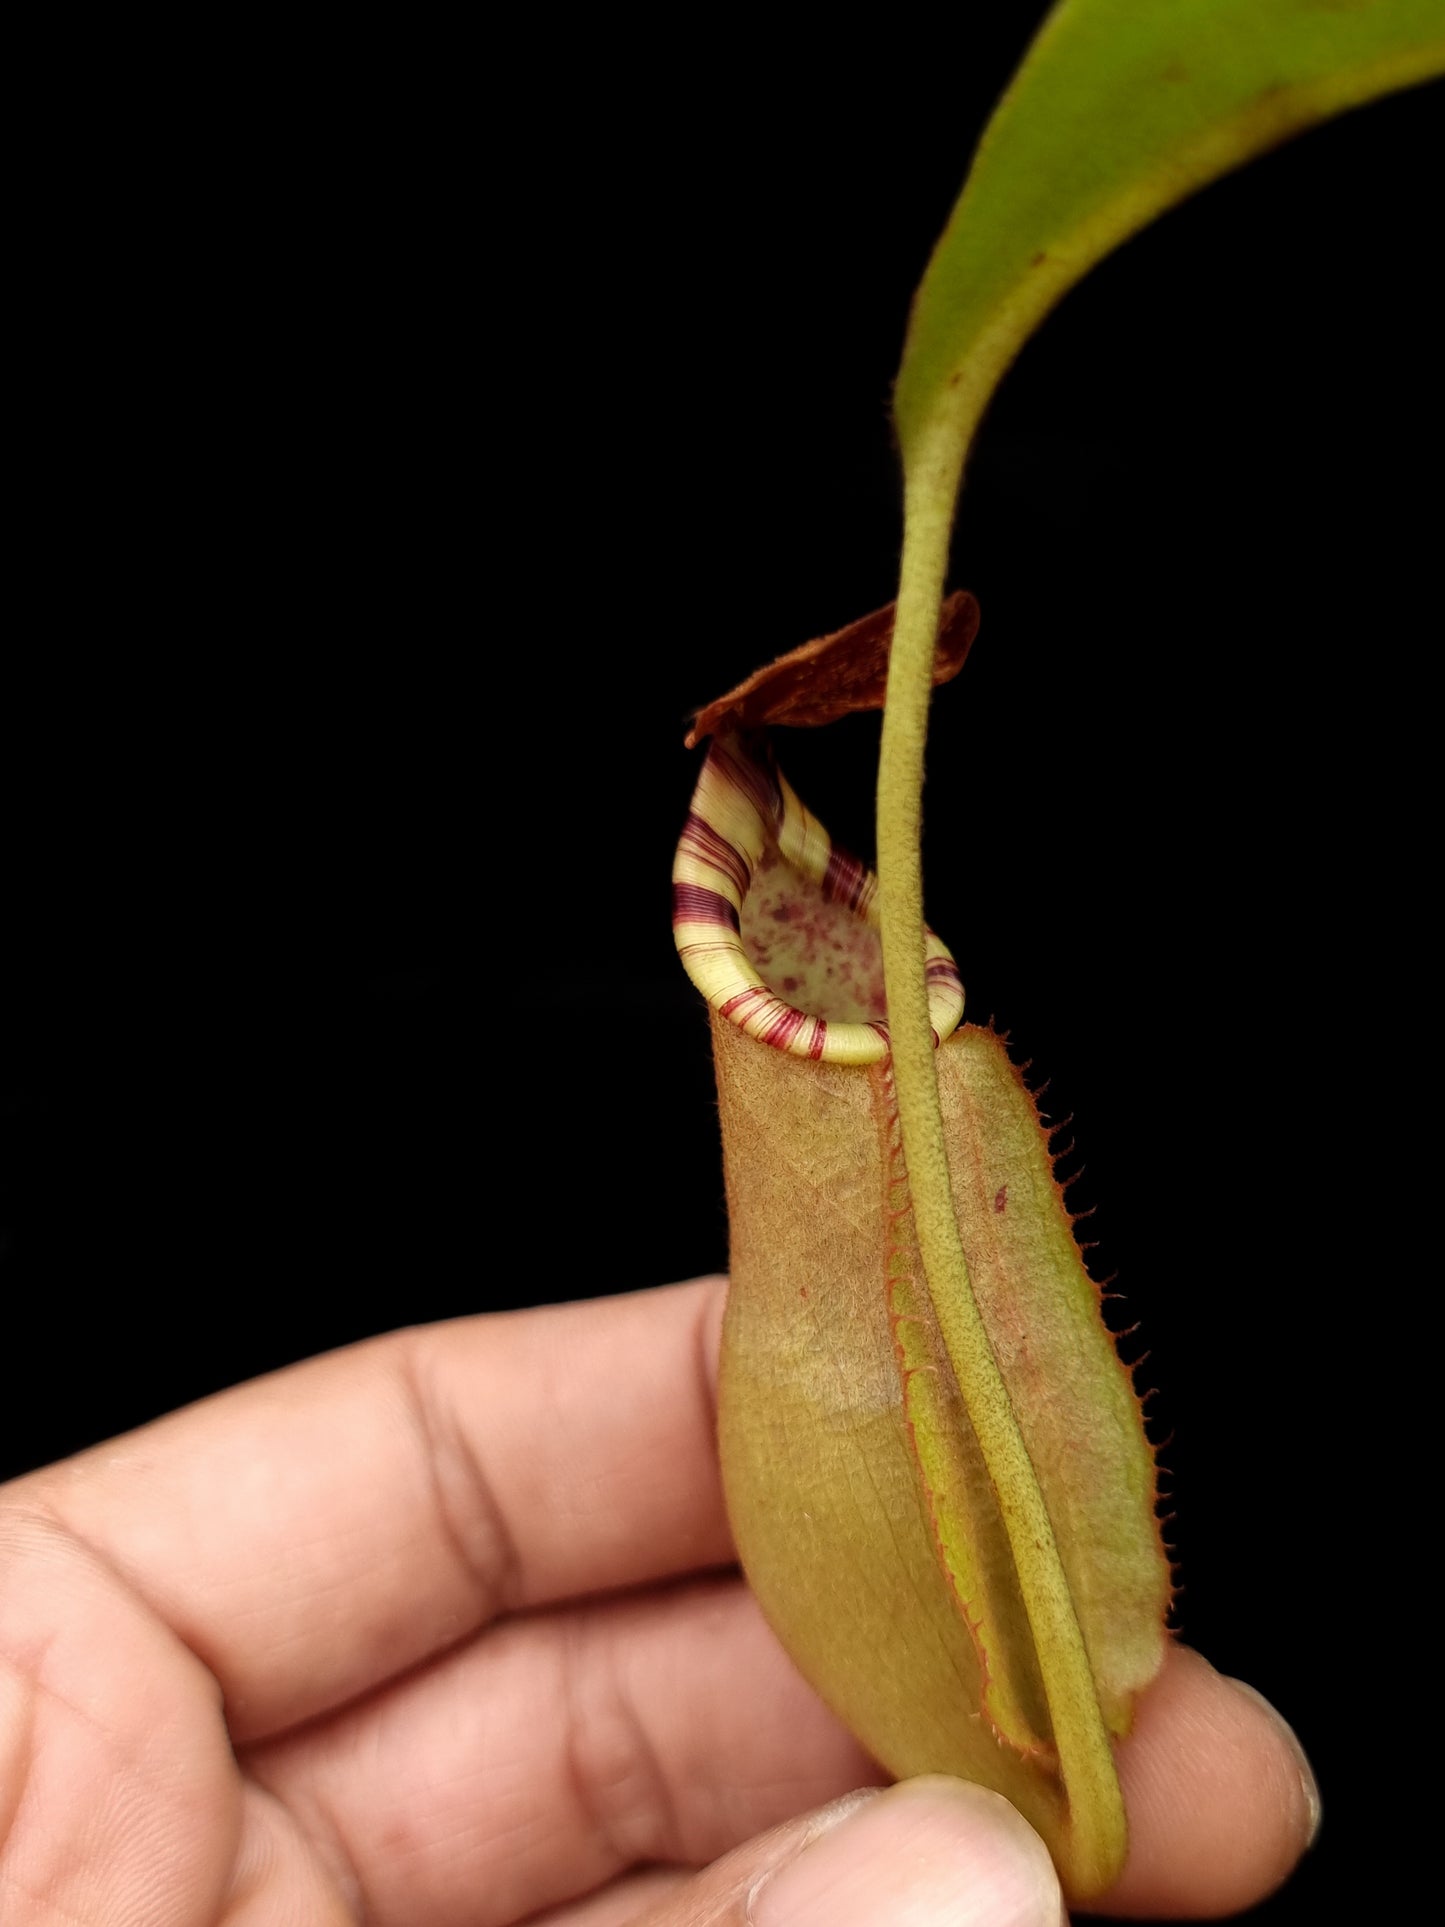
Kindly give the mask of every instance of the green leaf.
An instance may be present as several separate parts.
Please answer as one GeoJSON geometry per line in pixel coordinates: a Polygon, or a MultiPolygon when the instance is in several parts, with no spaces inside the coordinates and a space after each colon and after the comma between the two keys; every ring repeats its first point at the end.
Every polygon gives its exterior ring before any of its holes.
{"type": "Polygon", "coordinates": [[[905,461],[942,422],[965,437],[1019,347],[1070,285],[1128,236],[1205,184],[1319,120],[1445,70],[1445,7],[1440,0],[1067,0],[1050,15],[984,134],[964,189],[918,289],[895,395],[895,413],[905,461]]]}

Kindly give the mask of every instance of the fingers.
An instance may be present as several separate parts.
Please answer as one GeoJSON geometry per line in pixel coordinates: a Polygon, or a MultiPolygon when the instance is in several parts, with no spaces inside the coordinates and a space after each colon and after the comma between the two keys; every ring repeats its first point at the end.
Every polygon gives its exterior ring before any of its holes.
{"type": "Polygon", "coordinates": [[[1273,1708],[1250,1689],[1219,1675],[1196,1652],[1175,1646],[1160,1678],[1141,1699],[1134,1730],[1119,1751],[1119,1768],[1130,1825],[1130,1852],[1123,1877],[1100,1907],[1114,1915],[1225,1916],[1259,1901],[1283,1882],[1308,1847],[1319,1820],[1319,1803],[1314,1781],[1293,1734],[1273,1708]]]}
{"type": "Polygon", "coordinates": [[[715,1279],[643,1294],[432,1326],[359,1345],[240,1387],[13,1485],[7,1495],[58,1518],[120,1571],[221,1681],[232,1731],[240,1741],[276,1732],[342,1703],[463,1639],[498,1613],[728,1562],[731,1556],[713,1441],[712,1382],[723,1282],[715,1279]]]}
{"type": "MultiPolygon", "coordinates": [[[[1097,1905],[1112,1916],[1186,1919],[1230,1917],[1264,1899],[1286,1879],[1314,1838],[1321,1810],[1313,1776],[1290,1728],[1253,1689],[1218,1674],[1189,1649],[1174,1648],[1158,1685],[1142,1700],[1136,1730],[1121,1752],[1120,1769],[1129,1815],[1131,1851],[1124,1877],[1097,1905]]],[[[1062,1905],[1043,1849],[1029,1827],[1000,1801],[1013,1826],[1000,1826],[985,1804],[994,1796],[945,1780],[911,1782],[855,1812],[857,1795],[827,1811],[846,1819],[822,1844],[800,1853],[791,1827],[744,1846],[691,1883],[671,1882],[666,1894],[640,1915],[636,1927],[701,1927],[737,1921],[760,1927],[889,1922],[891,1927],[961,1922],[1060,1921],[1062,1905]],[[918,1788],[929,1792],[903,1830],[889,1804],[918,1788]]],[[[801,1824],[811,1844],[818,1816],[801,1824]]]]}
{"type": "MultiPolygon", "coordinates": [[[[98,1556],[72,1546],[56,1572],[90,1574],[73,1597],[57,1579],[67,1614],[97,1586],[94,1622],[75,1695],[55,1694],[46,1718],[109,1718],[99,1680],[120,1678],[147,1718],[119,1737],[137,1756],[169,1731],[166,1693],[146,1687],[160,1646],[183,1672],[193,1661],[168,1639],[171,1628],[220,1679],[238,1741],[342,1707],[291,1738],[252,1750],[257,1771],[330,1851],[337,1885],[364,1893],[374,1921],[476,1921],[479,1892],[494,1924],[570,1904],[647,1862],[698,1864],[868,1778],[869,1764],[786,1662],[739,1582],[699,1584],[505,1619],[482,1638],[469,1638],[494,1615],[697,1569],[729,1556],[712,1439],[711,1368],[721,1283],[708,1281],[661,1292],[408,1332],[267,1378],[6,1489],[6,1498],[70,1523],[98,1556]],[[166,1623],[132,1639],[147,1599],[166,1623]]],[[[1113,1914],[1217,1915],[1261,1899],[1294,1864],[1311,1830],[1311,1796],[1289,1733],[1266,1707],[1176,1648],[1119,1755],[1132,1833],[1126,1874],[1105,1903],[1113,1914]]],[[[79,1736],[34,1755],[31,1680],[44,1637],[0,1590],[0,1719],[23,1774],[81,1758],[79,1736]]],[[[211,1798],[219,1723],[213,1701],[190,1787],[211,1798]]],[[[106,1824],[100,1793],[68,1786],[45,1794],[106,1824]]],[[[10,1825],[11,1866],[28,1867],[25,1802],[10,1825]]],[[[116,1847],[122,1858],[150,1850],[142,1828],[116,1847]]]]}
{"type": "Polygon", "coordinates": [[[0,1918],[16,1927],[66,1920],[103,1924],[146,1919],[161,1927],[217,1918],[240,1831],[239,1785],[220,1714],[219,1694],[194,1658],[99,1560],[44,1519],[0,1513],[0,1918]]]}
{"type": "MultiPolygon", "coordinates": [[[[511,1621],[366,1703],[251,1755],[252,1770],[324,1840],[379,1927],[425,1914],[440,1926],[475,1919],[476,1895],[485,1895],[484,1927],[576,1903],[636,1868],[661,1863],[701,1866],[776,1823],[875,1777],[868,1762],[787,1661],[740,1581],[712,1581],[511,1621]]],[[[1294,1747],[1275,1716],[1185,1649],[1174,1648],[1119,1758],[1132,1830],[1126,1875],[1104,1904],[1115,1914],[1209,1915],[1251,1904],[1278,1884],[1306,1846],[1311,1817],[1294,1747]]]]}
{"type": "MultiPolygon", "coordinates": [[[[441,1927],[464,1921],[494,1927],[555,1907],[559,1923],[607,1922],[608,1899],[584,1900],[642,1866],[705,1864],[773,1826],[874,1777],[868,1761],[790,1667],[740,1582],[711,1582],[510,1622],[363,1705],[251,1755],[250,1767],[328,1847],[337,1869],[378,1927],[424,1916],[441,1927]]],[[[1174,1649],[1119,1760],[1130,1814],[1131,1854],[1124,1878],[1102,1904],[1111,1914],[1205,1916],[1250,1905],[1279,1883],[1305,1847],[1311,1820],[1294,1748],[1276,1716],[1185,1649],[1174,1649]]]]}
{"type": "MultiPolygon", "coordinates": [[[[241,1837],[221,1912],[205,1918],[209,1927],[298,1927],[355,1927],[357,1916],[350,1896],[340,1890],[289,1813],[262,1790],[250,1785],[243,1787],[241,1837]]],[[[133,1919],[149,1918],[142,1913],[125,1919],[133,1919]]]]}
{"type": "Polygon", "coordinates": [[[923,1777],[882,1792],[857,1792],[741,1848],[640,1915],[634,1927],[880,1927],[1061,1927],[1064,1912],[1058,1882],[1044,1844],[1008,1802],[984,1789],[949,1779],[923,1777]]]}
{"type": "Polygon", "coordinates": [[[580,1899],[639,1865],[662,1862],[701,1866],[753,1835],[873,1777],[876,1770],[793,1670],[740,1581],[711,1581],[510,1621],[358,1707],[244,1755],[247,1769],[327,1844],[336,1879],[361,1897],[358,1911],[374,1926],[498,1927],[580,1899]]]}
{"type": "Polygon", "coordinates": [[[0,1510],[0,1919],[9,1927],[48,1927],[60,1920],[112,1927],[143,1920],[157,1927],[271,1927],[283,1919],[330,1927],[356,1917],[289,1814],[260,1789],[243,1787],[223,1724],[216,1683],[188,1650],[110,1569],[46,1518],[0,1510]]]}

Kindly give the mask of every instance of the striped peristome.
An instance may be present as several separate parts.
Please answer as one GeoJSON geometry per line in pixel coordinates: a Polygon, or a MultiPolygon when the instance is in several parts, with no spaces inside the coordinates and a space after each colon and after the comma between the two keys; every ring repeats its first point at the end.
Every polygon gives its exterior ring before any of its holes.
{"type": "MultiPolygon", "coordinates": [[[[749,1035],[794,1056],[840,1064],[879,1063],[888,1056],[875,876],[834,842],[781,775],[764,736],[730,734],[712,741],[679,843],[673,869],[673,928],[678,950],[689,976],[717,1013],[749,1035]]],[[[936,1043],[955,1031],[965,999],[956,964],[945,944],[931,931],[927,935],[926,965],[931,1019],[936,1043]]]]}

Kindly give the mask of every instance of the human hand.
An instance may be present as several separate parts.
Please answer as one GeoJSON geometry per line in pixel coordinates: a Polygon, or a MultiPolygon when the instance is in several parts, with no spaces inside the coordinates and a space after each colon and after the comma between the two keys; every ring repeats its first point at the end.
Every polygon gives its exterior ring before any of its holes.
{"type": "MultiPolygon", "coordinates": [[[[723,1284],[715,1279],[630,1296],[427,1326],[358,1345],[230,1391],[0,1489],[0,1917],[14,1927],[51,1922],[406,1927],[616,1927],[633,1920],[653,1926],[1021,1927],[1060,1919],[1058,1892],[1041,1842],[996,1795],[940,1779],[862,1795],[880,1774],[791,1668],[731,1564],[713,1437],[713,1384],[723,1284]]],[[[1288,1729],[1259,1701],[1176,1647],[1118,1756],[1131,1824],[1131,1859],[1105,1906],[1115,1914],[1209,1915],[1244,1907],[1282,1880],[1306,1845],[1316,1804],[1288,1729]]]]}

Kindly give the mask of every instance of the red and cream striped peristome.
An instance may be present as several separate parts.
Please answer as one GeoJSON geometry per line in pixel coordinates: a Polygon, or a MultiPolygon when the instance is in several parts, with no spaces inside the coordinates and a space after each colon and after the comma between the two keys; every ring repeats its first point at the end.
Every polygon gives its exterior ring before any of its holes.
{"type": "MultiPolygon", "coordinates": [[[[986,1783],[1012,1799],[1049,1842],[1068,1882],[1069,1813],[1054,1754],[1047,1696],[997,1500],[945,1349],[918,1255],[889,1056],[873,875],[836,847],[783,778],[762,731],[724,730],[710,746],[674,863],[674,931],[684,967],[710,1004],[729,1210],[731,1275],[720,1382],[720,1447],[729,1509],[740,1557],[767,1617],[805,1675],[886,1768],[899,1775],[941,1770],[986,1783]]],[[[1156,1523],[1156,1471],[1132,1384],[1100,1315],[1099,1291],[1086,1272],[1033,1099],[994,1030],[961,1025],[963,990],[949,949],[930,932],[925,958],[952,1189],[974,1292],[1045,1498],[1109,1732],[1127,1731],[1134,1699],[1162,1662],[1171,1577],[1156,1523]]]]}
{"type": "MultiPolygon", "coordinates": [[[[719,1015],[771,1047],[812,1060],[855,1065],[880,1062],[887,1056],[886,1011],[876,901],[876,878],[857,859],[838,848],[778,770],[766,737],[731,735],[711,744],[678,848],[673,871],[673,923],[678,950],[689,975],[719,1015]]],[[[935,1040],[949,1036],[962,1016],[964,996],[955,961],[946,946],[930,931],[925,959],[935,1040]]]]}

